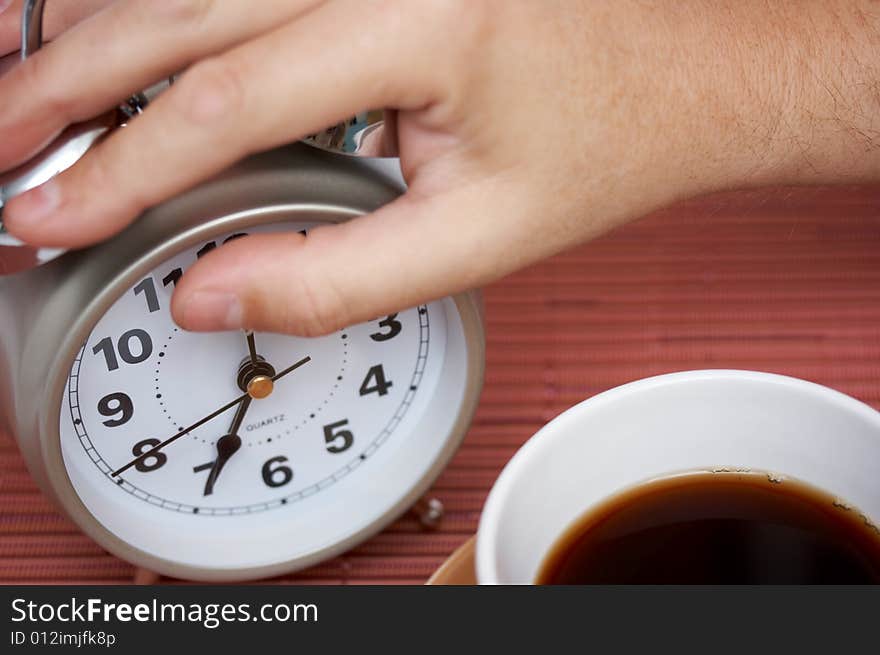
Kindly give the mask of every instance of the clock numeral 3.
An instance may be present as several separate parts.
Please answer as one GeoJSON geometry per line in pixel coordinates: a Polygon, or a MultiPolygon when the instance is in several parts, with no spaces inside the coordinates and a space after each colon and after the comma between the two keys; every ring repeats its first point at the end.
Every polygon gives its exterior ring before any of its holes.
{"type": "Polygon", "coordinates": [[[365,378],[360,387],[359,392],[361,396],[371,393],[377,393],[381,396],[387,395],[389,388],[394,384],[390,381],[386,381],[383,366],[379,364],[370,368],[365,378]],[[375,383],[370,387],[370,382],[375,378],[375,383]]]}
{"type": "Polygon", "coordinates": [[[277,456],[266,461],[262,468],[262,479],[267,486],[275,488],[283,486],[289,483],[293,477],[293,469],[283,464],[289,460],[284,456],[277,456]]]}
{"type": "Polygon", "coordinates": [[[396,320],[397,315],[399,314],[395,313],[378,322],[379,326],[383,328],[388,328],[388,332],[377,332],[370,335],[370,338],[375,341],[380,342],[386,341],[391,339],[398,335],[402,330],[402,323],[396,320]]]}
{"type": "Polygon", "coordinates": [[[108,371],[118,370],[119,366],[116,352],[125,363],[132,364],[140,363],[146,360],[151,356],[153,349],[152,341],[148,333],[141,329],[133,329],[124,333],[119,339],[115,350],[111,337],[107,337],[98,342],[93,349],[94,355],[103,352],[108,371]],[[132,352],[132,341],[137,341],[139,345],[139,351],[137,355],[132,352]]]}
{"type": "Polygon", "coordinates": [[[101,415],[109,417],[121,414],[121,417],[103,421],[103,425],[110,427],[118,427],[128,422],[134,414],[134,407],[131,399],[127,394],[120,392],[112,393],[100,399],[97,406],[98,411],[101,415]]]}
{"type": "MultiPolygon", "coordinates": [[[[167,461],[167,455],[161,451],[147,457],[138,460],[135,464],[135,468],[141,472],[149,472],[154,471],[162,467],[167,461]]],[[[136,456],[142,455],[160,443],[160,439],[146,439],[135,444],[132,450],[132,454],[136,456]]]]}
{"type": "Polygon", "coordinates": [[[334,454],[338,454],[346,451],[352,446],[354,439],[353,433],[349,430],[335,430],[349,424],[348,418],[343,420],[326,425],[323,428],[324,435],[327,451],[334,454]],[[340,439],[342,443],[335,443],[340,439]]]}

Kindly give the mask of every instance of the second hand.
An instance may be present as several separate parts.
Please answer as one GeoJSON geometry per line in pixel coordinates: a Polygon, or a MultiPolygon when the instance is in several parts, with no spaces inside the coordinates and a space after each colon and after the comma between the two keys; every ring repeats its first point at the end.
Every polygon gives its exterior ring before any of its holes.
{"type": "MultiPolygon", "coordinates": [[[[245,393],[226,404],[217,410],[169,438],[143,453],[115,471],[111,472],[111,477],[117,477],[132,467],[138,462],[143,460],[156,453],[167,446],[230,409],[241,402],[250,395],[245,393]]],[[[281,371],[270,379],[274,382],[298,368],[309,362],[312,359],[308,356],[281,371]]]]}

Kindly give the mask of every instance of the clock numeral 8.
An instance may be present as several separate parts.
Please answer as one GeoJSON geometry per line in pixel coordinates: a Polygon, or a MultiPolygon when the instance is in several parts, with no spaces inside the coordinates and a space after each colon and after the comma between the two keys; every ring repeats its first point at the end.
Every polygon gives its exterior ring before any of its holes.
{"type": "Polygon", "coordinates": [[[338,454],[346,451],[352,446],[354,438],[353,433],[349,430],[344,430],[334,431],[337,429],[349,424],[348,418],[343,420],[326,425],[323,428],[327,451],[334,454],[338,454]],[[341,438],[341,444],[334,443],[341,438]]]}
{"type": "MultiPolygon", "coordinates": [[[[167,455],[161,451],[140,459],[135,464],[135,468],[141,472],[149,472],[154,471],[162,467],[167,461],[167,455]]],[[[135,444],[132,450],[132,454],[139,457],[159,444],[161,440],[152,438],[146,439],[135,444]]]]}
{"type": "Polygon", "coordinates": [[[266,461],[262,468],[262,477],[265,484],[270,487],[280,487],[289,483],[293,477],[293,472],[291,468],[283,464],[289,460],[284,456],[277,456],[266,461]]]}
{"type": "Polygon", "coordinates": [[[93,353],[97,355],[103,352],[108,371],[118,370],[119,366],[117,355],[117,349],[120,358],[127,364],[136,364],[145,361],[152,355],[153,349],[152,341],[148,333],[141,329],[133,329],[124,333],[119,339],[115,349],[111,338],[107,337],[98,342],[93,348],[93,353]],[[133,339],[139,343],[139,354],[134,354],[131,348],[133,339]]]}

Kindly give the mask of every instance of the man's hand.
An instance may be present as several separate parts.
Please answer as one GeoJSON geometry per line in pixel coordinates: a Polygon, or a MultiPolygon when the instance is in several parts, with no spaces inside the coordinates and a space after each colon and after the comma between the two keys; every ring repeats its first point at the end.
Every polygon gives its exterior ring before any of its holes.
{"type": "MultiPolygon", "coordinates": [[[[77,25],[0,80],[0,170],[27,159],[69,123],[88,118],[168,74],[188,68],[181,80],[124,130],[120,130],[55,180],[10,202],[3,217],[9,230],[23,240],[44,246],[81,247],[113,235],[144,210],[219,171],[245,155],[298,139],[367,108],[396,109],[395,136],[409,190],[403,197],[367,217],[297,235],[256,236],[228,244],[193,265],[176,290],[172,311],[182,327],[198,330],[247,328],[313,335],[485,283],[677,199],[718,189],[773,183],[840,182],[880,177],[880,48],[880,4],[866,0],[790,1],[696,0],[684,3],[636,0],[264,0],[118,0],[77,25]]],[[[14,44],[17,1],[0,21],[0,46],[14,44]]]]}

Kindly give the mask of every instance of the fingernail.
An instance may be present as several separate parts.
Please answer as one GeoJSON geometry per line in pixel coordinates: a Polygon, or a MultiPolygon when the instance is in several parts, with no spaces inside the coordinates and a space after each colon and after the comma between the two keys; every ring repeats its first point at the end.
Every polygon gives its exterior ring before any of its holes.
{"type": "Polygon", "coordinates": [[[184,305],[183,318],[184,328],[192,330],[229,330],[241,328],[243,323],[243,313],[241,304],[235,294],[217,291],[196,291],[189,296],[184,305]]]}
{"type": "Polygon", "coordinates": [[[56,212],[61,203],[61,196],[60,185],[54,180],[50,180],[44,184],[14,198],[13,203],[13,226],[30,225],[43,222],[56,212]]]}
{"type": "Polygon", "coordinates": [[[0,0],[0,14],[2,14],[11,5],[13,0],[0,0]]]}

